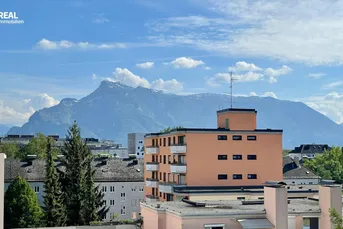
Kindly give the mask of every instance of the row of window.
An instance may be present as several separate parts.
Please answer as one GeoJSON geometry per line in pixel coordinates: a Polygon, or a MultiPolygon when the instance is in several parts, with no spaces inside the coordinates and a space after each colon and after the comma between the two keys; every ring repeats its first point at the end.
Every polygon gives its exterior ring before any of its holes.
{"type": "Polygon", "coordinates": [[[185,176],[183,175],[179,175],[171,173],[165,173],[159,172],[159,176],[158,177],[158,172],[153,172],[152,175],[152,179],[156,179],[164,182],[174,182],[178,181],[178,178],[182,179],[180,180],[184,179],[185,176]]]}
{"type": "Polygon", "coordinates": [[[178,144],[181,145],[185,143],[185,136],[179,136],[177,137],[177,141],[176,143],[176,138],[175,136],[173,137],[164,138],[162,139],[163,138],[157,139],[152,139],[152,146],[162,146],[166,147],[167,145],[167,140],[168,142],[168,146],[174,145],[178,144]]]}
{"type": "MultiPolygon", "coordinates": [[[[242,135],[232,135],[232,140],[237,141],[241,141],[242,139],[242,135]]],[[[248,135],[247,138],[248,141],[256,141],[257,139],[257,137],[253,135],[248,135]]],[[[226,135],[218,135],[217,139],[220,140],[228,140],[228,136],[226,135]]]]}
{"type": "MultiPolygon", "coordinates": [[[[109,186],[109,191],[110,193],[114,193],[115,191],[115,186],[109,186]]],[[[107,191],[107,186],[102,186],[102,192],[106,193],[107,191]]],[[[132,192],[138,191],[137,190],[137,186],[132,186],[131,188],[132,192]]],[[[140,192],[143,192],[144,191],[144,187],[142,186],[140,186],[139,189],[140,192]]],[[[122,186],[122,188],[125,188],[125,186],[122,186]]]]}
{"type": "MultiPolygon", "coordinates": [[[[243,159],[242,155],[241,155],[235,154],[237,155],[232,155],[232,159],[235,160],[241,160],[243,159]]],[[[257,160],[257,155],[247,155],[247,160],[257,160]]],[[[218,155],[218,160],[228,160],[228,156],[226,155],[218,155]]]]}
{"type": "MultiPolygon", "coordinates": [[[[116,213],[110,213],[110,219],[113,220],[118,218],[118,214],[116,213]]],[[[121,215],[126,215],[126,206],[121,206],[121,215]]],[[[104,220],[108,219],[107,218],[106,214],[101,218],[104,220]]]]}
{"type": "MultiPolygon", "coordinates": [[[[154,154],[152,157],[152,158],[152,162],[154,162],[166,164],[170,164],[174,162],[176,162],[175,157],[172,158],[171,154],[170,156],[169,154],[167,159],[167,155],[163,155],[157,156],[156,154],[156,158],[154,154]]],[[[184,156],[180,156],[179,159],[179,161],[184,161],[185,157],[184,156]]]]}
{"type": "MultiPolygon", "coordinates": [[[[241,174],[233,174],[232,177],[233,180],[241,180],[243,179],[243,175],[241,174]]],[[[226,180],[228,179],[228,175],[226,174],[219,174],[218,176],[218,180],[226,180]]],[[[257,179],[257,174],[247,174],[247,179],[257,179]]]]}

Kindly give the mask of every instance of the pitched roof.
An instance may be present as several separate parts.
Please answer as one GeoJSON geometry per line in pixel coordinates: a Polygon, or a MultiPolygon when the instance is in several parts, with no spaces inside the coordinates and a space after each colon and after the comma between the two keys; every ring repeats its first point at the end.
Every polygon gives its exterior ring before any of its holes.
{"type": "Polygon", "coordinates": [[[284,179],[299,178],[306,178],[319,179],[320,177],[302,165],[296,160],[295,160],[288,156],[284,156],[286,157],[283,157],[283,175],[284,179]]]}
{"type": "Polygon", "coordinates": [[[312,154],[318,153],[322,153],[326,150],[330,150],[330,147],[326,144],[303,144],[298,147],[296,147],[290,152],[288,153],[296,153],[309,154],[314,153],[312,154]]]}
{"type": "MultiPolygon", "coordinates": [[[[143,159],[137,159],[138,163],[135,165],[132,161],[128,161],[117,159],[107,159],[106,165],[102,164],[102,159],[95,159],[92,163],[95,173],[94,178],[95,182],[135,182],[144,182],[144,163],[143,159]]],[[[45,178],[45,160],[36,159],[32,161],[32,165],[25,161],[21,161],[17,159],[5,159],[5,182],[9,182],[15,179],[15,177],[19,175],[28,181],[32,181],[43,182],[45,178]]],[[[60,169],[64,168],[58,167],[60,169]]]]}

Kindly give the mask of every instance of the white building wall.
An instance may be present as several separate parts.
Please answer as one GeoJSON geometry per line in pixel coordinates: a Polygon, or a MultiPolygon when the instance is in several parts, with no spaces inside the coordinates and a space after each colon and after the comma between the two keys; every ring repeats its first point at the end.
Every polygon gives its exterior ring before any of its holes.
{"type": "Polygon", "coordinates": [[[144,158],[144,139],[145,133],[131,133],[129,134],[128,135],[128,153],[131,154],[135,154],[137,158],[144,158]]]}
{"type": "Polygon", "coordinates": [[[315,178],[299,179],[296,178],[292,179],[284,179],[283,181],[287,184],[293,185],[291,184],[298,185],[318,185],[319,181],[320,180],[315,178]]]}

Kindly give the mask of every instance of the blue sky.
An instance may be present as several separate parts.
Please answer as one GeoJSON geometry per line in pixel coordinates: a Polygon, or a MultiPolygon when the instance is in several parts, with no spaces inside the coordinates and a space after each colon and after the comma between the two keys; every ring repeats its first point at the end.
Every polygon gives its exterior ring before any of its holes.
{"type": "Polygon", "coordinates": [[[14,0],[0,2],[0,12],[14,12],[25,24],[0,24],[0,123],[16,125],[24,123],[35,110],[55,105],[64,97],[81,98],[96,89],[101,81],[105,79],[122,82],[135,87],[142,86],[178,94],[200,93],[204,92],[229,93],[229,71],[233,72],[235,79],[234,94],[244,96],[271,96],[279,99],[303,102],[327,116],[337,123],[343,122],[343,79],[341,74],[343,59],[343,2],[331,0],[292,1],[272,0],[267,2],[259,0],[173,0],[79,1],[70,0],[51,1],[47,0],[23,1],[14,0]]]}

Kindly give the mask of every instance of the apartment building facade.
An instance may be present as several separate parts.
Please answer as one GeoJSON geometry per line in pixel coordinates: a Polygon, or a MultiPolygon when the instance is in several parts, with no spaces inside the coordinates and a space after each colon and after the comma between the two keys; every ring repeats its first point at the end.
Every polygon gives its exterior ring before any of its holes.
{"type": "Polygon", "coordinates": [[[147,134],[145,138],[145,171],[144,175],[145,181],[145,194],[146,198],[157,199],[168,201],[175,200],[185,195],[177,196],[174,192],[174,188],[181,187],[187,192],[187,188],[197,187],[198,189],[210,187],[214,189],[221,187],[238,186],[244,187],[253,186],[259,186],[267,180],[282,180],[282,130],[260,129],[256,129],[256,120],[257,112],[253,109],[225,109],[217,112],[217,128],[212,129],[190,128],[185,128],[173,130],[167,133],[155,133],[147,134]]]}
{"type": "MultiPolygon", "coordinates": [[[[117,159],[107,159],[97,158],[92,163],[95,170],[94,180],[96,185],[103,191],[107,206],[109,207],[109,211],[103,221],[109,221],[119,219],[134,219],[139,217],[140,209],[140,203],[144,198],[144,183],[143,176],[144,164],[142,160],[125,161],[117,159]]],[[[5,191],[18,174],[19,175],[28,181],[33,190],[37,195],[40,205],[43,206],[44,194],[45,165],[45,161],[37,159],[29,161],[23,161],[11,159],[6,159],[5,163],[4,184],[4,188],[0,190],[5,191]]],[[[2,154],[0,154],[0,160],[2,154]]],[[[0,179],[2,174],[0,173],[0,179]]]]}
{"type": "Polygon", "coordinates": [[[144,158],[144,153],[145,155],[144,148],[144,139],[145,133],[132,133],[128,134],[128,153],[132,155],[134,154],[138,158],[144,158]]]}

